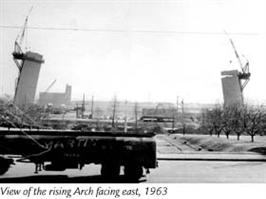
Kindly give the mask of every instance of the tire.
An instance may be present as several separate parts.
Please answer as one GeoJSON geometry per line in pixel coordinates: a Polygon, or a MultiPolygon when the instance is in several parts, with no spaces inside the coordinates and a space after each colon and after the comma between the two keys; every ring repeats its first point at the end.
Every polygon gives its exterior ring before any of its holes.
{"type": "Polygon", "coordinates": [[[101,172],[102,177],[109,178],[117,178],[120,174],[120,165],[116,163],[115,163],[105,162],[107,163],[102,163],[101,172]]]}
{"type": "Polygon", "coordinates": [[[124,173],[127,179],[136,181],[140,179],[143,175],[143,169],[141,165],[137,164],[129,164],[125,165],[124,173]]]}
{"type": "Polygon", "coordinates": [[[12,165],[14,161],[12,159],[8,159],[1,157],[0,158],[0,175],[2,175],[6,173],[10,167],[11,163],[12,165]]]}
{"type": "Polygon", "coordinates": [[[8,170],[9,169],[9,165],[0,165],[0,175],[1,175],[5,174],[8,170]]]}

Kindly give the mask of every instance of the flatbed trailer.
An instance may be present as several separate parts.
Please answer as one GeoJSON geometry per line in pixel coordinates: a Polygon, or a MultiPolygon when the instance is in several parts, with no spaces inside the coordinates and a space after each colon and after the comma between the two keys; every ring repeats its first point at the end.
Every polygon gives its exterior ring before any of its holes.
{"type": "Polygon", "coordinates": [[[0,173],[4,174],[9,168],[13,161],[9,159],[4,158],[4,155],[19,155],[22,157],[17,161],[26,162],[30,162],[35,164],[35,172],[39,172],[43,170],[56,171],[63,171],[66,169],[72,168],[82,169],[84,165],[92,163],[101,165],[101,175],[105,177],[112,178],[117,177],[120,173],[120,167],[123,166],[125,176],[129,178],[139,179],[143,174],[143,169],[149,170],[151,168],[157,168],[156,149],[156,143],[154,139],[154,134],[150,133],[135,133],[113,132],[93,132],[74,130],[28,130],[18,129],[14,130],[10,130],[0,130],[0,155],[3,155],[0,159],[0,173]]]}

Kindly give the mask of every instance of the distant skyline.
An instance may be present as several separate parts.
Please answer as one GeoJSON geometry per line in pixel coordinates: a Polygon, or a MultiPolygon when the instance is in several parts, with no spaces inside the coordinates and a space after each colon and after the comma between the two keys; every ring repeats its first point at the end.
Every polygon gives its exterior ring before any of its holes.
{"type": "Polygon", "coordinates": [[[266,47],[266,2],[262,0],[152,0],[97,0],[48,0],[0,0],[0,95],[8,94],[13,96],[15,87],[15,82],[18,72],[11,55],[14,47],[14,42],[31,7],[34,7],[29,17],[27,34],[24,42],[29,49],[43,55],[45,62],[42,66],[39,79],[36,96],[38,98],[40,92],[45,91],[55,78],[57,81],[49,91],[54,92],[64,92],[66,83],[72,85],[72,100],[81,99],[84,92],[89,100],[93,94],[96,100],[112,100],[115,94],[120,101],[126,100],[131,101],[171,102],[175,104],[177,96],[186,102],[201,103],[223,103],[221,79],[221,70],[241,70],[229,41],[224,31],[228,32],[234,42],[239,54],[243,54],[250,62],[251,79],[244,92],[246,101],[257,103],[266,103],[266,61],[265,57],[266,47]]]}

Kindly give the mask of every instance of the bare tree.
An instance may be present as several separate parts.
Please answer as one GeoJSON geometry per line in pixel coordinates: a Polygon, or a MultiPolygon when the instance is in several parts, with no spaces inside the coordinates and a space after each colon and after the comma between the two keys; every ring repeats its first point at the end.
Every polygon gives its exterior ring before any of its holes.
{"type": "Polygon", "coordinates": [[[265,135],[266,129],[266,115],[265,108],[261,110],[264,110],[262,111],[261,120],[261,126],[260,124],[261,129],[259,133],[261,137],[262,136],[265,135]]]}
{"type": "Polygon", "coordinates": [[[185,118],[184,114],[185,116],[184,105],[184,98],[181,102],[181,110],[182,112],[181,117],[182,115],[181,119],[182,127],[182,132],[184,136],[186,133],[186,125],[184,117],[185,118]]]}
{"type": "Polygon", "coordinates": [[[211,136],[214,131],[218,138],[223,131],[226,136],[228,140],[231,133],[235,133],[237,137],[237,140],[240,140],[240,136],[245,133],[251,136],[251,142],[254,142],[254,136],[260,133],[262,135],[263,132],[266,131],[266,115],[261,106],[256,108],[245,105],[239,106],[241,105],[232,105],[234,106],[229,106],[222,108],[218,106],[211,110],[205,110],[202,116],[204,121],[201,123],[209,130],[211,136]]]}
{"type": "Polygon", "coordinates": [[[257,134],[261,131],[263,127],[262,118],[263,114],[260,108],[251,108],[245,107],[245,109],[243,111],[244,118],[244,122],[245,132],[249,135],[251,136],[251,142],[254,142],[254,138],[256,134],[257,134]]]}
{"type": "Polygon", "coordinates": [[[216,105],[215,108],[211,109],[212,110],[207,110],[206,115],[206,119],[205,123],[210,134],[211,136],[213,133],[213,132],[219,137],[222,132],[223,128],[223,111],[221,107],[222,106],[216,105]]]}
{"type": "Polygon", "coordinates": [[[202,109],[201,112],[201,128],[202,126],[204,130],[205,128],[208,132],[211,137],[213,133],[213,126],[211,120],[212,119],[211,114],[211,110],[206,109],[202,109]]]}
{"type": "Polygon", "coordinates": [[[240,137],[243,132],[245,126],[244,125],[243,119],[244,117],[243,112],[243,108],[237,105],[229,107],[231,112],[231,115],[229,119],[229,125],[231,129],[231,131],[235,133],[237,136],[237,140],[240,140],[240,137]]]}
{"type": "Polygon", "coordinates": [[[231,115],[232,117],[231,113],[231,109],[227,107],[225,107],[223,111],[222,119],[222,123],[223,129],[222,129],[224,133],[225,134],[227,139],[229,139],[229,136],[231,132],[230,121],[231,115]]]}
{"type": "Polygon", "coordinates": [[[220,137],[220,135],[223,129],[222,121],[223,115],[223,111],[221,107],[222,106],[217,105],[216,106],[212,112],[212,122],[213,128],[217,137],[220,137]]]}

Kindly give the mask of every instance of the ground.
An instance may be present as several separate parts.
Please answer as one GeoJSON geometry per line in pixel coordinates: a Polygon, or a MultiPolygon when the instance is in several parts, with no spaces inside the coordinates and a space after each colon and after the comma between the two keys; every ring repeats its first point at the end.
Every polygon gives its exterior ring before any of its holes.
{"type": "MultiPolygon", "coordinates": [[[[266,156],[261,154],[247,151],[252,147],[265,146],[265,137],[257,137],[254,143],[250,142],[249,137],[241,137],[241,141],[237,141],[235,137],[231,137],[228,141],[225,137],[218,138],[205,135],[168,135],[164,134],[155,136],[157,145],[158,168],[149,170],[151,173],[140,179],[139,182],[158,183],[196,183],[216,182],[231,183],[235,182],[242,183],[255,183],[266,182],[266,156]],[[209,151],[210,146],[220,150],[214,151],[209,151]],[[226,143],[220,147],[219,142],[226,143]]],[[[18,182],[41,183],[46,182],[61,183],[102,183],[109,182],[100,177],[100,165],[86,165],[83,170],[69,169],[61,172],[51,171],[42,171],[37,174],[34,171],[34,164],[30,163],[24,163],[16,162],[16,165],[12,165],[9,171],[0,177],[0,182],[18,182]]],[[[126,182],[123,176],[115,181],[119,183],[126,182]]],[[[123,174],[123,168],[121,168],[121,174],[123,174]]]]}
{"type": "Polygon", "coordinates": [[[256,135],[254,143],[250,141],[250,136],[244,136],[244,135],[240,137],[240,140],[237,140],[236,136],[230,136],[229,139],[222,135],[218,138],[217,136],[203,135],[188,135],[172,134],[168,136],[168,137],[171,142],[171,143],[179,145],[184,145],[184,150],[190,150],[214,151],[223,152],[242,153],[254,151],[257,151],[253,149],[258,149],[257,152],[263,153],[266,147],[266,136],[257,136],[256,135]]]}

